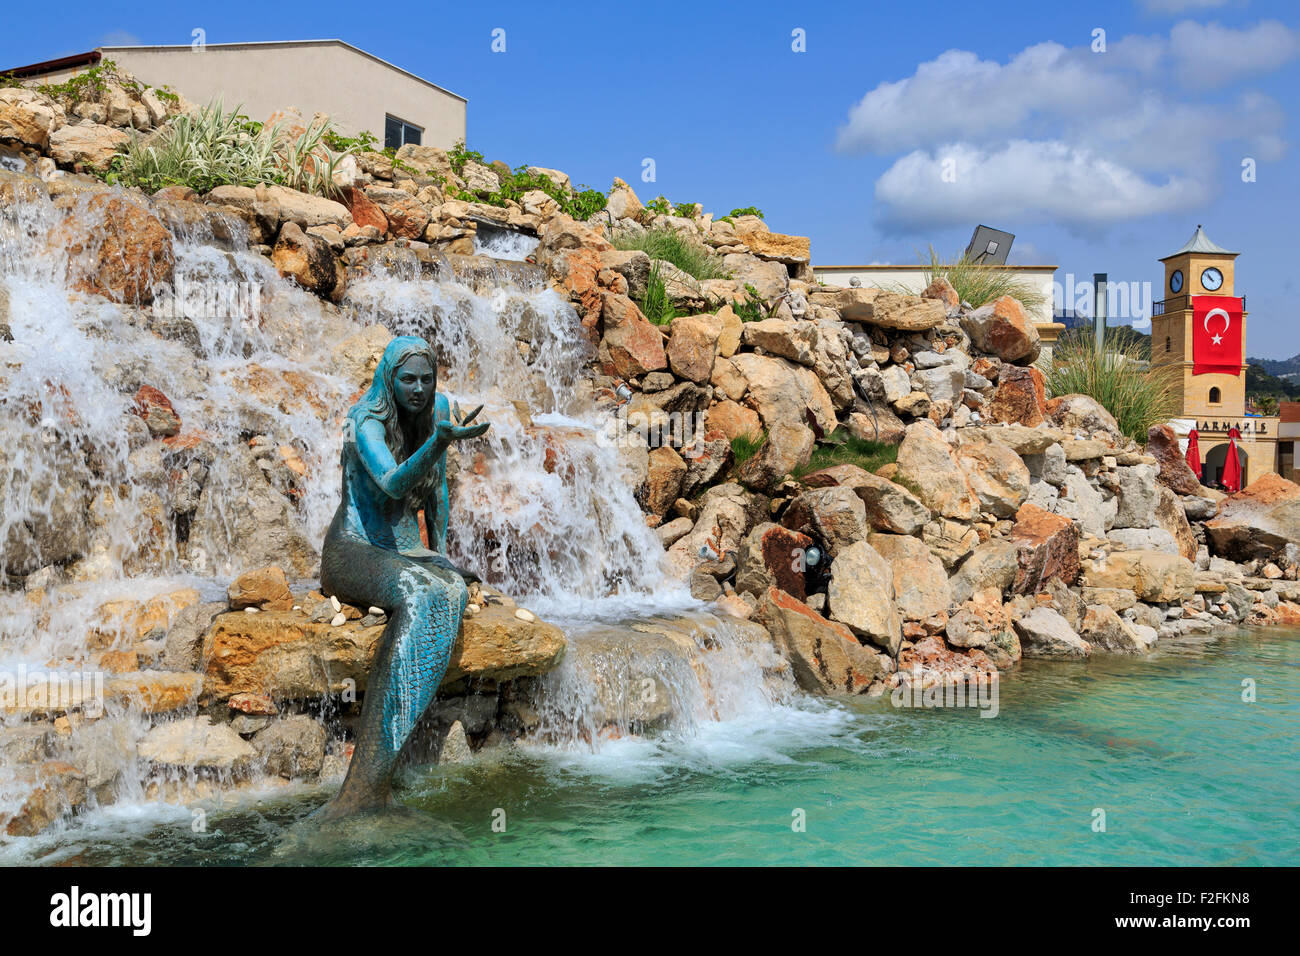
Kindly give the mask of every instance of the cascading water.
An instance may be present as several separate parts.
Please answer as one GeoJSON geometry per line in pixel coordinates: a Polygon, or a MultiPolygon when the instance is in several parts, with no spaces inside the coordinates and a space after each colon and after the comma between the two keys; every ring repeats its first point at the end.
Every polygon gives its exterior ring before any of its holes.
{"type": "MultiPolygon", "coordinates": [[[[491,431],[459,449],[449,539],[454,558],[565,629],[573,642],[564,664],[536,687],[541,739],[565,745],[656,725],[679,729],[765,707],[790,689],[769,646],[748,643],[739,627],[705,612],[659,565],[663,550],[632,496],[626,456],[609,436],[608,416],[582,387],[590,351],[573,310],[543,283],[540,269],[468,258],[468,275],[449,265],[436,275],[377,269],[351,286],[341,309],[322,302],[279,276],[265,258],[249,251],[239,222],[223,223],[220,231],[174,223],[175,275],[150,306],[120,305],[76,291],[79,268],[55,238],[66,215],[91,237],[102,225],[87,195],[50,199],[35,181],[15,175],[0,185],[13,191],[0,206],[0,282],[8,299],[13,341],[0,346],[0,539],[4,546],[0,596],[0,668],[90,668],[107,651],[139,650],[139,637],[95,620],[116,599],[143,603],[181,587],[195,587],[205,600],[221,600],[227,580],[248,568],[276,562],[300,580],[315,574],[315,553],[336,504],[342,417],[364,379],[365,327],[427,336],[439,349],[443,390],[466,407],[483,402],[491,431]],[[181,423],[179,433],[154,441],[132,406],[142,386],[169,396],[181,423]]],[[[70,731],[99,736],[105,764],[90,785],[120,801],[147,798],[133,745],[148,724],[129,700],[111,701],[103,718],[70,731]]],[[[22,795],[21,774],[0,768],[0,811],[22,795]]],[[[26,716],[21,709],[3,716],[11,728],[26,716]]]]}

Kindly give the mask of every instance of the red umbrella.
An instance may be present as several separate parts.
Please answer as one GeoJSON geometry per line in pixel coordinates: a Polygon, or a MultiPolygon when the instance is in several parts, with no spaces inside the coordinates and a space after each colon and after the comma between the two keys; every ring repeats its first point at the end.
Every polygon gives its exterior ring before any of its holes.
{"type": "Polygon", "coordinates": [[[1240,490],[1241,470],[1235,439],[1240,438],[1239,430],[1233,426],[1228,433],[1230,445],[1227,453],[1221,481],[1225,489],[1230,493],[1234,493],[1240,490]]]}
{"type": "Polygon", "coordinates": [[[1194,427],[1189,433],[1187,441],[1186,460],[1198,479],[1202,478],[1202,466],[1200,460],[1199,443],[1197,430],[1194,427]]]}

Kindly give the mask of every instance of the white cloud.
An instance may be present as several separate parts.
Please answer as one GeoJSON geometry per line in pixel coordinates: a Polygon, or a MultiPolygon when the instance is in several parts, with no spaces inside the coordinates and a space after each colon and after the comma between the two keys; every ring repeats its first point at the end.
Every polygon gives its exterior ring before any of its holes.
{"type": "Polygon", "coordinates": [[[1027,47],[1004,64],[952,49],[918,66],[913,76],[878,85],[853,106],[838,133],[837,148],[847,154],[901,155],[877,182],[876,200],[886,206],[883,225],[895,233],[963,223],[982,217],[1012,222],[1049,218],[1076,229],[1097,230],[1105,225],[1181,208],[1209,197],[1224,155],[1249,155],[1268,163],[1283,153],[1286,114],[1278,102],[1258,92],[1239,91],[1231,101],[1200,99],[1190,91],[1226,86],[1252,73],[1268,73],[1300,55],[1300,34],[1274,20],[1241,30],[1183,21],[1166,36],[1127,36],[1112,42],[1105,54],[1048,42],[1027,47]],[[945,157],[957,161],[958,183],[942,183],[937,173],[945,157]]]}
{"type": "Polygon", "coordinates": [[[1229,0],[1141,0],[1143,6],[1148,12],[1160,14],[1178,14],[1195,10],[1202,10],[1220,7],[1227,4],[1229,0]]]}
{"type": "Polygon", "coordinates": [[[1037,142],[1017,140],[990,151],[964,144],[954,144],[931,151],[917,150],[897,160],[876,182],[875,198],[885,209],[877,224],[887,232],[899,233],[942,228],[982,221],[1017,228],[1029,222],[1049,220],[1073,226],[1078,231],[1094,231],[1121,220],[1179,210],[1206,199],[1203,185],[1184,177],[1147,178],[1090,151],[1057,141],[1037,142]]]}
{"type": "Polygon", "coordinates": [[[124,29],[117,29],[103,35],[99,40],[97,45],[102,46],[134,46],[141,45],[142,41],[140,37],[124,29]]]}

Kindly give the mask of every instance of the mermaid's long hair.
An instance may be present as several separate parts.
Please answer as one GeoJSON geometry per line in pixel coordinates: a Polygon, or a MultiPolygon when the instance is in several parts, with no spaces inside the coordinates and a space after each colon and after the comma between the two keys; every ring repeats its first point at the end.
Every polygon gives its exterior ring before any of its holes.
{"type": "MultiPolygon", "coordinates": [[[[398,463],[403,462],[420,447],[433,431],[435,424],[437,363],[433,349],[425,339],[415,336],[398,336],[388,344],[375,370],[372,383],[366,392],[348,411],[349,430],[354,436],[365,420],[372,418],[382,423],[385,429],[386,443],[398,463]],[[394,381],[399,368],[409,359],[417,355],[425,357],[434,373],[434,384],[427,408],[416,417],[411,430],[411,443],[409,448],[401,425],[400,410],[394,395],[394,381]]],[[[413,509],[421,508],[434,493],[439,469],[434,468],[417,484],[408,497],[408,502],[413,509]]]]}

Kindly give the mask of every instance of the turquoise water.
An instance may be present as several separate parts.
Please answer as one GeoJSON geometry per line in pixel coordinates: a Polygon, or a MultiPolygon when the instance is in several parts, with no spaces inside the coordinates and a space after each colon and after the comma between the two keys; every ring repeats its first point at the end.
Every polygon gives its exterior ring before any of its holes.
{"type": "Polygon", "coordinates": [[[51,864],[265,863],[528,864],[900,864],[1295,865],[1300,863],[1300,631],[1250,630],[1169,645],[1147,660],[1102,658],[1080,665],[1028,662],[1001,682],[997,718],[980,718],[977,710],[896,710],[886,698],[841,704],[809,699],[735,721],[706,725],[697,736],[615,741],[590,754],[528,748],[481,759],[469,768],[410,772],[401,798],[434,817],[403,813],[330,835],[299,821],[326,798],[326,790],[262,800],[254,808],[209,811],[207,833],[193,834],[191,811],[153,806],[113,808],[27,849],[28,858],[51,864]],[[1257,702],[1242,702],[1243,679],[1255,681],[1257,702]],[[1105,832],[1094,831],[1097,809],[1105,811],[1105,832]],[[806,821],[803,833],[792,828],[799,810],[806,821]]]}

